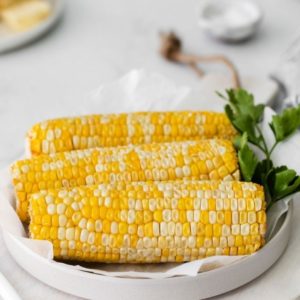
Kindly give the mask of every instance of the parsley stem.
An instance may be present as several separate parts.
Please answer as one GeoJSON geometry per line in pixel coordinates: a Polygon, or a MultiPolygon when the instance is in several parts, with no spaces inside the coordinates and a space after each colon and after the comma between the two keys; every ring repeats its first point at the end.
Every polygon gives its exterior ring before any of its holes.
{"type": "Polygon", "coordinates": [[[263,147],[263,151],[266,157],[267,163],[267,173],[270,170],[271,166],[271,154],[274,149],[276,145],[272,145],[274,146],[270,149],[272,150],[270,152],[266,142],[263,134],[259,126],[256,123],[255,127],[257,130],[259,134],[259,140],[261,140],[263,144],[264,145],[260,148],[258,143],[257,147],[258,146],[261,150],[263,147]]]}
{"type": "Polygon", "coordinates": [[[278,144],[278,141],[276,141],[271,148],[269,152],[270,156],[271,156],[272,153],[275,148],[278,144]]]}
{"type": "Polygon", "coordinates": [[[259,139],[262,141],[265,154],[266,154],[267,158],[269,157],[269,152],[268,147],[265,140],[262,132],[259,126],[256,124],[255,126],[257,130],[259,133],[259,139]]]}
{"type": "Polygon", "coordinates": [[[250,141],[249,142],[257,147],[265,154],[265,148],[260,145],[250,141]]]}

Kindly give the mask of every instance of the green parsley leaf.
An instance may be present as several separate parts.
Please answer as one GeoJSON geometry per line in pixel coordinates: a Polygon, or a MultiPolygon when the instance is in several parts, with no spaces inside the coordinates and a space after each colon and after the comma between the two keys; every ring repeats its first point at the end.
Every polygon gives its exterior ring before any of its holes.
{"type": "Polygon", "coordinates": [[[276,140],[274,144],[270,149],[268,146],[264,134],[260,129],[260,123],[261,123],[265,106],[261,104],[255,106],[253,95],[242,89],[232,90],[226,90],[225,96],[219,93],[219,96],[228,101],[225,107],[225,113],[239,134],[234,140],[234,144],[238,151],[238,156],[239,164],[243,180],[248,181],[252,181],[263,185],[268,203],[267,209],[271,207],[273,203],[287,196],[300,191],[300,178],[294,170],[289,169],[285,166],[279,167],[275,167],[271,159],[272,152],[278,143],[282,141],[294,133],[300,125],[300,107],[285,110],[281,114],[273,116],[270,126],[274,134],[276,140]],[[259,148],[266,158],[260,161],[248,144],[248,142],[259,148]]]}
{"type": "Polygon", "coordinates": [[[269,174],[273,168],[273,162],[270,160],[264,159],[258,162],[258,163],[254,174],[252,180],[257,183],[264,185],[266,184],[269,174]]]}
{"type": "Polygon", "coordinates": [[[232,124],[241,135],[246,132],[248,136],[248,140],[255,145],[262,147],[260,134],[257,131],[257,124],[261,121],[264,110],[264,105],[260,104],[255,106],[254,102],[253,95],[242,89],[235,90],[231,89],[226,91],[227,98],[220,94],[218,95],[223,98],[228,100],[229,103],[225,106],[225,111],[228,117],[232,124]]]}
{"type": "Polygon", "coordinates": [[[235,90],[231,89],[226,91],[227,95],[230,105],[234,111],[235,113],[235,117],[240,116],[248,116],[253,122],[257,123],[261,120],[264,110],[265,106],[263,104],[255,105],[253,95],[242,89],[239,89],[235,90]]]}
{"type": "Polygon", "coordinates": [[[238,152],[238,156],[240,168],[242,175],[242,176],[245,181],[251,181],[259,161],[257,157],[251,148],[248,146],[247,141],[247,135],[246,133],[241,137],[240,144],[241,148],[238,152]]]}
{"type": "Polygon", "coordinates": [[[296,108],[291,108],[284,110],[281,114],[277,115],[273,115],[272,122],[269,124],[273,132],[277,142],[280,142],[284,140],[294,133],[298,128],[300,125],[300,106],[296,108]]]}
{"type": "Polygon", "coordinates": [[[255,127],[253,121],[250,116],[246,115],[236,115],[233,120],[232,123],[237,130],[241,133],[247,133],[247,134],[249,141],[255,144],[259,143],[259,139],[256,134],[255,127]]]}
{"type": "Polygon", "coordinates": [[[247,143],[247,133],[242,134],[244,135],[239,135],[235,137],[233,141],[235,148],[239,150],[240,149],[244,146],[245,143],[247,143]]]}
{"type": "Polygon", "coordinates": [[[274,202],[287,196],[296,192],[300,191],[300,178],[297,174],[295,170],[289,169],[285,166],[281,166],[273,169],[268,177],[268,184],[270,188],[270,192],[272,199],[273,203],[274,202]]]}

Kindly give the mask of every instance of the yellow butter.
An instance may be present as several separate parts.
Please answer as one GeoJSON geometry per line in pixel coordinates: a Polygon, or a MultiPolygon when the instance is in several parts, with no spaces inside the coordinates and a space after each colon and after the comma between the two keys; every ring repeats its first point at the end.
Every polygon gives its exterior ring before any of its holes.
{"type": "MultiPolygon", "coordinates": [[[[12,5],[2,10],[1,14],[2,20],[6,26],[15,31],[24,31],[33,27],[38,24],[49,16],[51,9],[49,2],[38,0],[30,0],[28,1],[23,1],[12,5]]],[[[6,0],[4,1],[10,1],[6,0]]]]}

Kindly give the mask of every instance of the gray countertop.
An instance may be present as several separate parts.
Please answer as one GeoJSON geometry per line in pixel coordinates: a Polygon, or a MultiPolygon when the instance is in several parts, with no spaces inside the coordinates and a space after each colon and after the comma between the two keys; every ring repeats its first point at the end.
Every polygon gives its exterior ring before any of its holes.
{"type": "MultiPolygon", "coordinates": [[[[189,69],[163,61],[157,53],[159,31],[173,29],[183,38],[186,51],[193,53],[224,53],[234,61],[243,74],[257,74],[266,76],[276,68],[281,54],[300,32],[300,2],[295,0],[261,0],[260,4],[265,12],[263,26],[254,39],[242,44],[231,45],[219,43],[203,34],[197,26],[196,10],[198,1],[190,0],[166,0],[162,1],[138,0],[84,0],[68,0],[64,17],[57,28],[50,34],[42,38],[36,43],[15,51],[0,56],[0,165],[3,166],[23,151],[24,134],[26,129],[36,121],[47,118],[65,115],[77,112],[86,93],[102,82],[108,82],[121,76],[133,68],[142,68],[161,73],[173,79],[176,83],[194,86],[198,84],[198,79],[189,69]]],[[[251,283],[217,299],[295,299],[300,293],[299,281],[300,277],[300,220],[298,216],[300,209],[300,203],[295,205],[293,232],[288,248],[282,258],[267,272],[251,283]]],[[[46,299],[76,299],[48,287],[30,276],[17,265],[7,251],[0,237],[0,270],[14,286],[24,300],[46,299]]]]}

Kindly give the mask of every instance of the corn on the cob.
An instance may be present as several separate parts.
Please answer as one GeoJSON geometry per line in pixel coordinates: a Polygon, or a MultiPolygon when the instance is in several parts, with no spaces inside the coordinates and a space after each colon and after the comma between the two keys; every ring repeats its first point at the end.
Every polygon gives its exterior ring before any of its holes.
{"type": "Polygon", "coordinates": [[[200,112],[148,112],[144,113],[115,114],[107,115],[94,115],[70,118],[64,118],[51,120],[36,124],[27,134],[27,146],[29,154],[33,155],[46,154],[88,148],[118,146],[132,144],[144,144],[162,142],[168,142],[188,140],[196,140],[215,137],[222,138],[231,138],[236,132],[227,118],[224,113],[200,112]]]}
{"type": "Polygon", "coordinates": [[[238,164],[235,150],[231,142],[227,140],[202,140],[197,141],[151,144],[147,144],[136,146],[131,145],[122,147],[102,148],[96,148],[52,154],[48,156],[44,155],[25,160],[18,161],[12,165],[12,176],[17,198],[17,211],[23,222],[27,219],[28,202],[27,198],[29,194],[45,189],[89,185],[119,181],[129,182],[134,181],[149,181],[174,180],[184,178],[200,180],[211,179],[239,180],[238,164]]]}
{"type": "Polygon", "coordinates": [[[252,183],[232,181],[191,181],[189,182],[150,182],[103,184],[96,186],[85,186],[67,189],[41,191],[30,197],[30,212],[31,222],[29,228],[31,238],[51,241],[53,245],[55,258],[77,260],[83,261],[132,263],[175,262],[189,261],[213,255],[241,255],[253,253],[263,245],[266,228],[265,200],[262,186],[252,183]]]}

